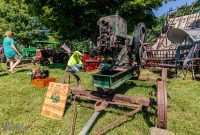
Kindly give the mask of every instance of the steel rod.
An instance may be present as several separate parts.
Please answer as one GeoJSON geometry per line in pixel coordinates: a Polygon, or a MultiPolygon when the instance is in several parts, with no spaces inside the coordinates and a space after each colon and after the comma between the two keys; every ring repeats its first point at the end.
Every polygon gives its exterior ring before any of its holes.
{"type": "Polygon", "coordinates": [[[90,129],[91,127],[94,123],[98,116],[99,116],[100,112],[94,112],[90,119],[89,120],[83,128],[79,134],[80,135],[86,135],[90,129]]]}
{"type": "Polygon", "coordinates": [[[187,4],[186,2],[184,9],[184,10],[181,17],[180,16],[180,20],[179,20],[177,28],[179,28],[181,25],[183,17],[185,14],[187,10],[187,4]]]}

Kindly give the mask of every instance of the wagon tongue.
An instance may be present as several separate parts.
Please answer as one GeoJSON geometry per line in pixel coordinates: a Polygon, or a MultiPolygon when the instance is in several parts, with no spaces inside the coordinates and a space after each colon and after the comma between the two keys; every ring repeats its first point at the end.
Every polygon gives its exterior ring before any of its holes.
{"type": "Polygon", "coordinates": [[[91,117],[83,128],[79,134],[80,135],[86,135],[90,129],[91,128],[98,117],[101,111],[105,109],[107,107],[108,103],[107,102],[103,102],[97,101],[95,105],[95,111],[91,117]]]}

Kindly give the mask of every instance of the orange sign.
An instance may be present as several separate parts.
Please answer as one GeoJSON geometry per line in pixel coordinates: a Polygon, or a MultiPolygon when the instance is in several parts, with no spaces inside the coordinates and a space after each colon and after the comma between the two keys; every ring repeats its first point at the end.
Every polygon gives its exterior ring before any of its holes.
{"type": "Polygon", "coordinates": [[[62,84],[58,83],[50,82],[46,96],[42,110],[42,115],[56,119],[61,119],[63,116],[67,99],[67,94],[69,89],[69,85],[67,84],[62,84]]]}

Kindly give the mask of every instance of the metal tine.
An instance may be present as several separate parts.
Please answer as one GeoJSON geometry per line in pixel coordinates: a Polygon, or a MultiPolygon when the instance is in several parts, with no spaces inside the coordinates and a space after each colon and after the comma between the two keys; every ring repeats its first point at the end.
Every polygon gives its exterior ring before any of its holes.
{"type": "Polygon", "coordinates": [[[186,23],[184,28],[187,28],[188,26],[189,21],[190,22],[191,17],[193,13],[195,4],[192,4],[190,10],[190,12],[191,10],[190,15],[188,15],[186,23]]]}
{"type": "Polygon", "coordinates": [[[166,25],[172,23],[170,21],[170,17],[171,13],[173,10],[171,7],[170,9],[167,13],[165,24],[166,25]]]}
{"type": "Polygon", "coordinates": [[[200,19],[200,13],[197,13],[195,17],[195,22],[193,26],[192,27],[192,28],[196,28],[197,21],[200,19]]]}
{"type": "Polygon", "coordinates": [[[176,14],[174,17],[172,23],[171,24],[172,26],[174,22],[176,17],[177,17],[179,11],[180,11],[179,7],[177,7],[176,14]]]}
{"type": "Polygon", "coordinates": [[[184,12],[182,13],[182,17],[181,15],[179,22],[178,23],[177,29],[178,28],[182,25],[181,24],[183,17],[185,14],[187,10],[187,1],[184,7],[184,12]]]}

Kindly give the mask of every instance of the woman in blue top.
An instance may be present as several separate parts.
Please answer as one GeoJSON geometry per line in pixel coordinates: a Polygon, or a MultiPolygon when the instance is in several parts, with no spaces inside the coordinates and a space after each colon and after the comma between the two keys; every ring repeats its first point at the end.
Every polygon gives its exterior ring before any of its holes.
{"type": "Polygon", "coordinates": [[[3,41],[4,53],[7,59],[7,61],[10,61],[10,69],[8,71],[12,73],[14,73],[14,68],[21,62],[20,58],[21,54],[18,51],[14,44],[14,38],[13,40],[14,33],[9,31],[8,31],[5,33],[7,37],[5,37],[3,41]],[[14,60],[16,60],[15,64],[14,61],[14,60]]]}

